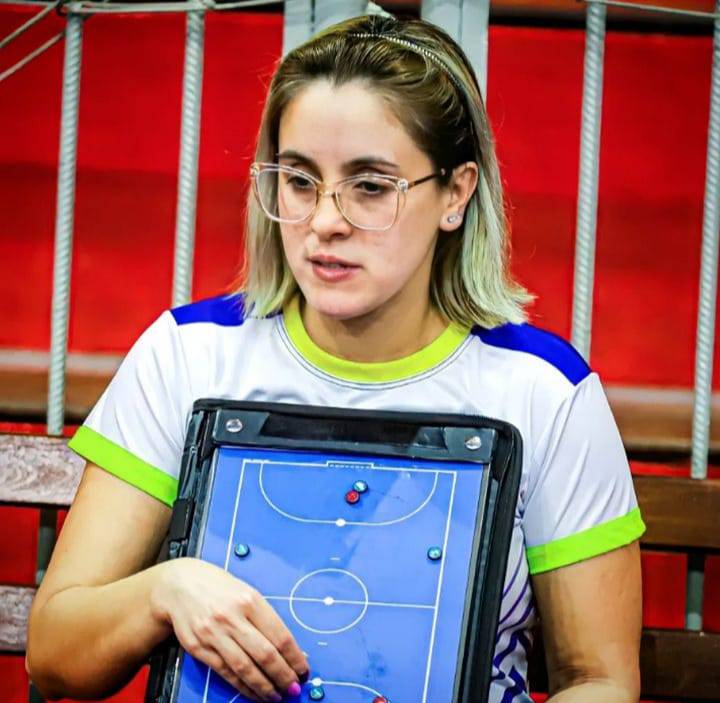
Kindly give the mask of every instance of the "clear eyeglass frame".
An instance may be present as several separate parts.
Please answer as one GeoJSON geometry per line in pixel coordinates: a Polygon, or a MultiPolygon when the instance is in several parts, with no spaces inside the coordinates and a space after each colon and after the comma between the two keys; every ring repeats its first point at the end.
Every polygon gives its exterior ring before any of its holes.
{"type": "Polygon", "coordinates": [[[446,171],[443,167],[438,171],[418,179],[411,181],[407,179],[386,174],[370,173],[364,173],[348,177],[331,184],[327,184],[302,170],[274,163],[262,162],[253,162],[250,168],[250,175],[255,198],[266,216],[273,221],[291,224],[297,224],[311,218],[316,211],[322,196],[332,195],[339,212],[353,227],[370,231],[387,231],[394,226],[405,203],[407,192],[414,187],[428,181],[433,178],[444,176],[446,171]],[[365,227],[354,222],[343,209],[339,193],[340,188],[349,183],[360,182],[369,177],[384,181],[396,188],[397,194],[396,207],[392,222],[387,227],[365,227]],[[270,212],[264,205],[257,182],[257,176],[266,171],[285,172],[305,178],[315,185],[316,199],[315,204],[306,216],[296,219],[282,218],[270,212]]]}

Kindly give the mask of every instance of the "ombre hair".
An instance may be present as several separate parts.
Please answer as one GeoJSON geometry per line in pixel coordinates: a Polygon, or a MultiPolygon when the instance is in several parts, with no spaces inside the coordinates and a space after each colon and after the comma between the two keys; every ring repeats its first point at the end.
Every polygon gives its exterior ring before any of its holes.
{"type": "MultiPolygon", "coordinates": [[[[479,164],[479,182],[468,203],[462,227],[452,232],[443,232],[438,239],[431,272],[430,299],[446,320],[468,327],[478,325],[489,328],[508,322],[517,323],[525,321],[524,306],[534,298],[508,274],[508,225],[492,135],[475,74],[462,49],[441,28],[419,19],[398,20],[389,16],[366,15],[333,25],[289,53],[279,64],[272,79],[262,117],[254,161],[275,162],[278,149],[279,122],[283,111],[292,99],[316,79],[325,79],[337,86],[357,80],[383,98],[419,149],[427,154],[437,171],[444,167],[446,174],[437,180],[442,188],[448,185],[454,167],[471,160],[479,164]]],[[[296,294],[298,287],[283,252],[279,224],[266,217],[250,189],[248,197],[245,239],[245,264],[240,280],[246,308],[250,316],[263,317],[277,312],[296,294]]]]}

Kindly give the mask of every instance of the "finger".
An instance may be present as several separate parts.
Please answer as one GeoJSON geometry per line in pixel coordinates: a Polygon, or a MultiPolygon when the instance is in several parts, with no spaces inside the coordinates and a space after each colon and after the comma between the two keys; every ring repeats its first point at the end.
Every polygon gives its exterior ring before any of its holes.
{"type": "Polygon", "coordinates": [[[208,665],[220,676],[241,694],[246,698],[254,701],[279,700],[279,696],[275,698],[267,699],[257,695],[253,690],[240,680],[223,659],[219,653],[211,651],[208,658],[212,661],[208,665]]]}
{"type": "Polygon", "coordinates": [[[237,641],[231,637],[223,634],[219,636],[215,644],[217,652],[231,672],[247,687],[263,700],[279,702],[282,698],[278,690],[284,691],[288,687],[278,689],[258,666],[243,643],[237,641]]]}
{"type": "Polygon", "coordinates": [[[238,645],[251,657],[253,661],[274,684],[282,694],[297,695],[298,677],[296,673],[289,665],[280,653],[267,638],[250,623],[246,622],[239,626],[232,634],[238,645]]]}
{"type": "Polygon", "coordinates": [[[309,669],[307,658],[298,645],[290,631],[272,607],[264,598],[260,598],[255,608],[247,615],[250,621],[267,639],[300,678],[307,676],[309,669]]]}

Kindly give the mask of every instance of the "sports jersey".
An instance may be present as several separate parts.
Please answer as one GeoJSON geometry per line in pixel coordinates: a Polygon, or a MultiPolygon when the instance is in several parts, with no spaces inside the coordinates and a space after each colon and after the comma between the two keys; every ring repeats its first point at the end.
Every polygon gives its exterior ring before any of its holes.
{"type": "Polygon", "coordinates": [[[492,329],[466,329],[451,323],[434,342],[406,358],[376,363],[357,363],[330,355],[313,342],[303,325],[297,296],[276,316],[261,319],[245,316],[241,295],[218,297],[163,312],[136,342],[87,419],[70,442],[70,447],[93,463],[171,506],[176,494],[186,427],[196,398],[221,398],[363,409],[473,414],[496,418],[516,425],[523,438],[522,472],[501,605],[490,691],[490,703],[528,703],[527,656],[531,643],[530,630],[537,620],[530,576],[593,557],[637,540],[644,530],[623,445],[599,379],[573,347],[559,337],[528,324],[508,324],[492,329]]]}

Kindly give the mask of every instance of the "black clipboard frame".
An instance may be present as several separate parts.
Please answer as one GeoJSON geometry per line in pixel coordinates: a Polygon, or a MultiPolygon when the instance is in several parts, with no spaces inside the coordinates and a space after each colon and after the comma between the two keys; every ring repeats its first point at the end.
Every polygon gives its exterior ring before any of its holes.
{"type": "MultiPolygon", "coordinates": [[[[234,446],[329,451],[351,455],[397,456],[442,461],[462,461],[488,464],[488,488],[481,493],[470,568],[453,700],[446,703],[487,703],[497,627],[522,466],[522,438],[517,428],[507,422],[481,416],[360,410],[219,399],[201,399],[194,403],[186,435],[178,491],[167,536],[158,561],[194,554],[199,541],[208,493],[208,482],[215,450],[221,446],[234,446]],[[469,446],[465,443],[469,437],[480,439],[469,446]]],[[[151,656],[151,668],[145,699],[146,703],[172,703],[182,652],[177,640],[171,638],[151,656]]]]}

